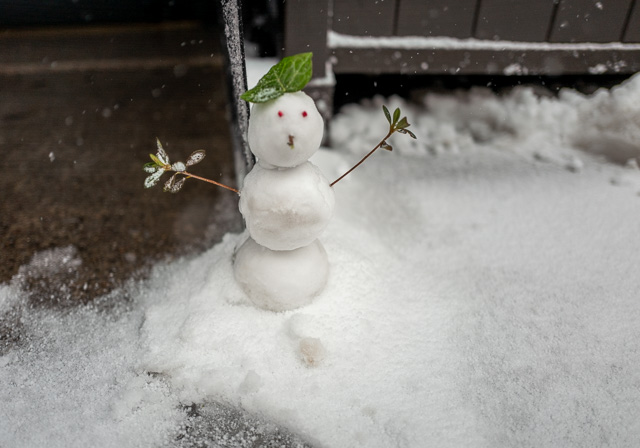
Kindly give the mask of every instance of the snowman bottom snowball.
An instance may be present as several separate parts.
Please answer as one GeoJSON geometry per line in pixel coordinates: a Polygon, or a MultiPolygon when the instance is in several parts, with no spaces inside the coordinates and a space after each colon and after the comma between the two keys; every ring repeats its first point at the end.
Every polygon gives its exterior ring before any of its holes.
{"type": "Polygon", "coordinates": [[[309,304],[324,288],[327,282],[329,274],[329,264],[327,254],[322,244],[317,240],[306,246],[291,250],[279,251],[272,250],[258,244],[250,237],[240,248],[235,255],[234,268],[235,279],[250,299],[254,305],[260,308],[273,311],[283,311],[295,309],[309,304]]]}

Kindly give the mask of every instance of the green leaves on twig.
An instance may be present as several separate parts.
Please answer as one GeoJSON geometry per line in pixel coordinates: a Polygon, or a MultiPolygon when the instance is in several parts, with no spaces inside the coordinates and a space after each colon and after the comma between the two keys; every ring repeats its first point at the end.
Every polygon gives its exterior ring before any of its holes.
{"type": "Polygon", "coordinates": [[[417,138],[413,132],[407,129],[410,125],[407,120],[406,116],[401,118],[401,112],[399,108],[396,108],[393,114],[393,119],[390,113],[386,106],[383,105],[382,108],[385,116],[388,122],[389,122],[390,128],[388,136],[384,139],[380,145],[381,148],[387,150],[392,151],[393,147],[386,142],[386,139],[394,133],[397,132],[402,134],[406,134],[415,139],[417,138]]]}
{"type": "Polygon", "coordinates": [[[156,139],[157,143],[157,150],[156,154],[149,154],[152,161],[145,164],[143,170],[150,175],[144,180],[144,188],[150,188],[156,185],[165,172],[175,172],[171,178],[164,184],[163,190],[166,192],[177,193],[183,186],[187,178],[192,176],[186,172],[186,167],[194,165],[202,161],[205,156],[205,150],[197,150],[190,155],[186,162],[176,162],[172,164],[159,139],[156,139]],[[180,175],[185,177],[178,177],[180,175]]]}
{"type": "Polygon", "coordinates": [[[163,190],[166,192],[177,193],[183,186],[187,179],[192,178],[212,184],[221,187],[239,194],[239,190],[219,182],[190,173],[186,171],[187,167],[194,165],[202,161],[205,156],[205,150],[200,150],[194,151],[185,162],[176,162],[172,164],[168,156],[164,150],[159,139],[156,139],[157,143],[157,150],[156,154],[150,154],[151,161],[144,165],[143,170],[150,175],[144,181],[145,188],[150,188],[156,185],[164,173],[168,171],[175,172],[169,180],[165,182],[163,190]]]}
{"type": "Polygon", "coordinates": [[[246,101],[256,103],[263,103],[279,97],[286,93],[294,92],[302,90],[310,80],[312,76],[312,53],[308,52],[290,56],[284,58],[270,69],[267,74],[262,77],[255,87],[242,94],[241,98],[246,101]]]}
{"type": "Polygon", "coordinates": [[[408,122],[406,117],[401,117],[401,112],[399,108],[396,108],[392,117],[387,107],[383,105],[383,111],[386,118],[389,123],[389,130],[386,136],[366,155],[355,165],[341,176],[329,185],[332,187],[349,174],[359,166],[378,149],[381,148],[389,151],[393,151],[393,147],[387,143],[387,139],[396,132],[408,135],[416,140],[415,134],[407,129],[410,125],[408,122]]]}

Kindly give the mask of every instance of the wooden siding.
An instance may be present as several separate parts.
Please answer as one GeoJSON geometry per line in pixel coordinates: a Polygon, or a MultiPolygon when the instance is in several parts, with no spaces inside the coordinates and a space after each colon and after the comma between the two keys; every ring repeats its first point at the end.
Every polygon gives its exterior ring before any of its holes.
{"type": "Polygon", "coordinates": [[[640,0],[492,0],[288,0],[286,4],[285,39],[287,55],[303,51],[314,51],[314,77],[326,76],[324,60],[335,73],[478,74],[533,75],[628,73],[640,71],[640,46],[623,44],[640,43],[640,0]],[[334,41],[329,47],[327,39],[329,31],[349,36],[372,37],[398,36],[447,37],[460,39],[475,38],[466,48],[463,39],[456,45],[413,48],[405,42],[393,46],[387,41],[383,48],[364,45],[351,45],[334,41]],[[478,45],[478,41],[489,42],[495,41],[524,44],[499,46],[478,45]]]}
{"type": "Polygon", "coordinates": [[[397,36],[445,36],[459,38],[468,38],[472,36],[474,23],[473,19],[475,12],[477,0],[459,0],[455,1],[445,0],[399,0],[398,11],[396,22],[397,36]]]}
{"type": "MultiPolygon", "coordinates": [[[[288,0],[286,3],[284,36],[285,56],[310,51],[314,52],[313,65],[313,79],[322,81],[314,86],[313,82],[304,89],[315,100],[327,128],[333,111],[333,96],[334,88],[333,83],[327,81],[332,74],[327,72],[327,67],[330,55],[327,45],[327,32],[331,25],[330,0],[288,0]]],[[[329,145],[329,133],[324,131],[323,144],[329,145]]]]}
{"type": "Polygon", "coordinates": [[[474,38],[490,40],[504,40],[526,42],[541,42],[546,41],[555,6],[554,0],[536,0],[534,8],[531,0],[481,0],[475,21],[476,27],[474,38]]]}
{"type": "Polygon", "coordinates": [[[629,11],[632,6],[632,0],[561,0],[558,9],[550,37],[550,42],[616,42],[622,39],[629,11]]]}
{"type": "MultiPolygon", "coordinates": [[[[531,42],[592,42],[596,43],[630,41],[640,41],[640,7],[637,0],[519,0],[321,0],[334,13],[326,16],[327,27],[340,34],[366,36],[438,36],[531,42]]],[[[318,3],[311,0],[292,0],[295,9],[295,4],[307,4],[306,15],[318,3]]]]}
{"type": "Polygon", "coordinates": [[[333,68],[336,74],[404,74],[408,75],[425,74],[470,75],[546,75],[551,76],[614,73],[628,73],[640,71],[640,50],[625,51],[620,49],[571,50],[553,49],[548,50],[534,49],[523,50],[507,49],[498,51],[490,49],[446,49],[432,50],[345,48],[337,48],[332,51],[334,62],[333,68]]]}
{"type": "Polygon", "coordinates": [[[395,18],[396,0],[355,0],[343,1],[338,0],[333,2],[332,29],[337,32],[345,34],[354,35],[389,36],[394,34],[395,26],[395,18]]]}
{"type": "Polygon", "coordinates": [[[311,51],[313,51],[315,63],[313,67],[313,78],[321,78],[325,76],[326,72],[324,64],[318,61],[326,61],[329,56],[327,48],[327,31],[330,24],[329,17],[330,0],[288,0],[286,4],[285,17],[285,31],[284,35],[285,53],[288,55],[311,51]]]}
{"type": "Polygon", "coordinates": [[[630,13],[626,28],[625,35],[624,33],[623,41],[629,43],[640,43],[640,1],[636,0],[632,10],[630,13]]]}

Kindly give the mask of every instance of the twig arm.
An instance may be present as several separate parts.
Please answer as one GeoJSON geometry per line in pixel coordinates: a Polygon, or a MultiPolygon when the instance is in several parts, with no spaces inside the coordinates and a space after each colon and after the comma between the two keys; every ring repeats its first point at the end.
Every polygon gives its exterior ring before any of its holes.
{"type": "Polygon", "coordinates": [[[210,183],[234,192],[238,194],[240,193],[239,190],[213,180],[198,176],[185,171],[183,171],[178,173],[187,176],[187,178],[192,178],[200,180],[205,182],[210,183]]]}
{"type": "Polygon", "coordinates": [[[392,146],[387,143],[387,139],[396,132],[406,134],[415,139],[416,138],[415,134],[407,129],[410,125],[408,122],[406,117],[401,117],[401,112],[399,108],[396,108],[393,114],[393,119],[388,109],[383,104],[382,108],[385,116],[389,124],[389,130],[386,136],[367,154],[355,165],[345,173],[329,185],[332,187],[358,167],[378,149],[381,148],[392,152],[392,146]]]}
{"type": "Polygon", "coordinates": [[[387,139],[392,135],[393,131],[394,130],[390,130],[386,136],[367,154],[357,163],[351,168],[337,179],[330,184],[330,187],[332,187],[341,180],[353,171],[359,166],[368,158],[378,149],[384,144],[385,144],[387,139]]]}

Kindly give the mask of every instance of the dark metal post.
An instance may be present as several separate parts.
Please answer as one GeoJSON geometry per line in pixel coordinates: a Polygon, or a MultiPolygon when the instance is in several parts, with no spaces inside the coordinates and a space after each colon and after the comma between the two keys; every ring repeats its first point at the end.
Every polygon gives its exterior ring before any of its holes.
{"type": "Polygon", "coordinates": [[[242,15],[242,0],[220,0],[219,6],[224,27],[226,58],[226,67],[229,97],[230,101],[230,115],[235,165],[237,177],[240,184],[248,171],[252,168],[255,161],[247,143],[247,135],[249,115],[249,104],[239,98],[247,89],[247,83],[243,36],[242,15]]]}

